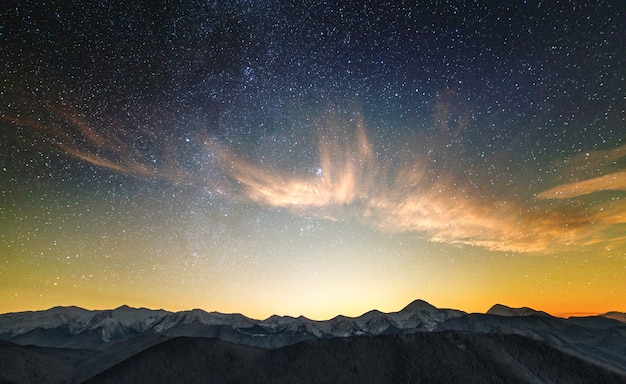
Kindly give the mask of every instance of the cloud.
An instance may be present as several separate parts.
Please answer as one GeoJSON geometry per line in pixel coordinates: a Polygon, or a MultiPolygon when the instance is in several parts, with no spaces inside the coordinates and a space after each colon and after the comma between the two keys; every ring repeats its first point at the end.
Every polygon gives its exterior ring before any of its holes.
{"type": "Polygon", "coordinates": [[[341,145],[337,130],[329,129],[320,131],[318,154],[319,168],[314,174],[308,177],[293,176],[295,170],[274,170],[256,164],[243,158],[227,148],[214,146],[212,150],[216,151],[226,172],[233,178],[245,186],[245,192],[250,199],[265,206],[290,208],[295,210],[348,205],[365,199],[374,188],[377,174],[379,173],[378,166],[374,160],[373,150],[365,131],[363,123],[360,119],[356,126],[356,134],[353,141],[341,145]]]}
{"type": "Polygon", "coordinates": [[[602,191],[626,191],[626,171],[622,170],[616,170],[626,157],[626,145],[624,145],[613,149],[601,151],[589,151],[570,158],[559,164],[565,174],[578,177],[596,173],[599,176],[591,177],[587,177],[583,180],[564,183],[537,194],[537,199],[568,199],[582,196],[602,191]]]}
{"type": "Polygon", "coordinates": [[[4,115],[3,119],[18,126],[26,127],[35,132],[39,132],[41,136],[33,141],[50,144],[69,155],[96,166],[109,169],[119,173],[149,178],[161,179],[176,182],[184,180],[187,174],[183,167],[170,155],[175,149],[169,148],[166,138],[157,131],[136,130],[134,132],[126,128],[123,124],[112,119],[97,125],[92,123],[75,108],[67,105],[41,105],[35,102],[29,102],[26,114],[17,112],[15,116],[4,115]],[[157,160],[148,155],[147,151],[149,147],[160,148],[161,158],[157,160]]]}
{"type": "Polygon", "coordinates": [[[234,200],[247,200],[269,209],[284,208],[297,215],[308,214],[327,220],[357,221],[386,233],[411,233],[433,242],[479,247],[494,251],[547,253],[567,248],[602,245],[610,246],[625,241],[622,235],[616,235],[615,228],[626,223],[626,204],[618,198],[600,203],[570,204],[568,200],[600,191],[626,191],[626,171],[616,170],[626,155],[626,146],[603,152],[591,152],[566,160],[563,166],[587,174],[601,170],[604,174],[578,181],[564,183],[537,194],[535,200],[525,201],[481,188],[482,177],[474,173],[473,180],[460,181],[459,160],[445,144],[460,135],[468,124],[467,115],[454,116],[448,107],[435,105],[435,136],[445,138],[440,149],[437,138],[422,137],[423,145],[387,146],[383,151],[372,142],[360,113],[328,113],[315,128],[317,139],[316,165],[312,170],[302,170],[281,158],[258,160],[213,138],[204,139],[202,172],[185,167],[178,158],[192,156],[184,148],[172,144],[166,135],[156,130],[126,129],[124,124],[116,122],[93,124],[71,107],[49,107],[36,111],[38,120],[25,115],[3,119],[43,134],[43,139],[67,154],[99,167],[134,176],[191,184],[234,200]],[[448,165],[434,164],[429,152],[446,153],[448,165]]]}
{"type": "Polygon", "coordinates": [[[567,183],[554,187],[542,192],[537,195],[537,199],[561,199],[572,198],[590,194],[602,191],[626,191],[626,171],[619,171],[597,177],[576,182],[567,183]]]}
{"type": "MultiPolygon", "coordinates": [[[[562,173],[576,177],[587,176],[585,180],[567,182],[548,189],[536,195],[537,200],[555,201],[564,206],[572,206],[576,207],[577,216],[569,212],[562,217],[560,221],[568,226],[576,228],[576,237],[570,243],[581,246],[588,246],[601,245],[608,249],[626,245],[626,238],[623,234],[623,226],[626,222],[626,200],[618,193],[626,190],[626,171],[620,170],[626,158],[626,146],[621,146],[613,149],[601,151],[590,151],[572,157],[560,163],[562,173]],[[583,198],[598,192],[615,192],[602,199],[583,198]],[[599,176],[588,177],[595,174],[599,176]]],[[[553,211],[558,211],[558,204],[553,211]]]]}
{"type": "Polygon", "coordinates": [[[499,200],[474,196],[456,180],[452,171],[434,174],[428,167],[428,160],[414,151],[409,158],[384,158],[374,151],[374,146],[368,136],[362,119],[327,118],[319,128],[318,155],[319,173],[296,177],[297,169],[278,169],[246,159],[225,147],[221,147],[216,151],[227,174],[241,185],[247,198],[266,207],[288,209],[297,214],[305,213],[323,218],[357,220],[385,232],[394,233],[414,233],[430,241],[482,247],[490,250],[512,252],[545,252],[589,241],[590,218],[581,213],[530,206],[503,198],[499,200]],[[354,126],[353,133],[341,138],[336,136],[350,124],[354,126]]]}

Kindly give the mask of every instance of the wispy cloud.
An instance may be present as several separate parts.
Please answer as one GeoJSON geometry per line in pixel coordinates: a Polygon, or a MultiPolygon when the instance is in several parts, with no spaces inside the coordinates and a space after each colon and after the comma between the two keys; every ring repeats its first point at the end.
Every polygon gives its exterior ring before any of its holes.
{"type": "Polygon", "coordinates": [[[40,142],[49,144],[69,155],[96,166],[109,169],[120,173],[142,177],[180,181],[185,177],[185,169],[168,154],[175,149],[170,149],[164,136],[160,135],[158,131],[150,132],[127,129],[123,124],[112,119],[105,124],[94,125],[75,108],[67,105],[59,106],[44,106],[33,102],[28,104],[31,114],[38,118],[32,118],[25,114],[15,116],[5,115],[3,119],[18,126],[26,127],[41,134],[40,142]],[[147,153],[147,147],[159,148],[162,153],[161,159],[151,158],[147,153]]]}
{"type": "MultiPolygon", "coordinates": [[[[296,213],[305,213],[327,217],[356,219],[383,231],[394,233],[414,233],[434,242],[476,246],[496,251],[519,252],[549,252],[568,246],[582,246],[600,242],[601,232],[612,224],[624,222],[619,209],[595,213],[525,203],[509,199],[487,199],[474,195],[458,185],[453,173],[432,175],[428,170],[426,161],[415,155],[413,161],[382,158],[373,151],[374,146],[368,137],[362,119],[353,123],[355,132],[341,143],[334,135],[322,135],[319,142],[318,157],[321,173],[304,177],[294,177],[294,170],[274,170],[244,159],[230,150],[222,148],[219,153],[227,173],[244,186],[248,198],[265,206],[286,208],[296,213]],[[403,164],[394,167],[388,164],[403,164]]],[[[339,127],[320,127],[322,132],[339,132],[339,127]]],[[[336,119],[327,119],[326,124],[350,124],[336,119]]]]}
{"type": "Polygon", "coordinates": [[[536,198],[543,199],[559,199],[572,198],[590,194],[602,191],[626,191],[626,171],[620,171],[581,181],[566,183],[549,189],[538,194],[536,198]]]}
{"type": "Polygon", "coordinates": [[[616,170],[621,161],[626,160],[626,145],[609,150],[599,151],[589,151],[572,157],[559,165],[569,174],[578,178],[582,175],[585,179],[560,184],[536,195],[538,199],[568,199],[591,194],[596,192],[605,191],[626,191],[626,171],[622,170],[616,170]],[[587,177],[591,174],[599,175],[594,177],[587,177]]]}
{"type": "Polygon", "coordinates": [[[283,169],[276,171],[244,159],[238,154],[224,147],[212,147],[221,159],[221,163],[228,174],[246,187],[245,192],[250,199],[261,204],[274,207],[285,207],[297,210],[335,206],[348,205],[365,199],[375,187],[380,170],[374,158],[373,150],[365,131],[363,122],[359,120],[356,124],[356,134],[353,140],[342,145],[338,131],[332,129],[320,130],[318,153],[319,167],[310,177],[301,177],[293,176],[295,170],[283,169]]]}
{"type": "MultiPolygon", "coordinates": [[[[7,117],[3,119],[42,133],[47,140],[66,153],[96,166],[126,174],[175,182],[184,182],[218,192],[235,200],[246,199],[269,209],[284,208],[295,214],[310,214],[325,220],[355,220],[387,233],[412,233],[430,241],[480,247],[495,251],[544,253],[570,247],[623,243],[626,239],[613,233],[615,226],[626,224],[626,204],[618,198],[595,204],[589,203],[572,207],[566,200],[601,191],[626,191],[626,171],[616,169],[626,156],[626,145],[611,151],[591,152],[571,158],[563,164],[583,174],[589,174],[589,169],[604,170],[604,174],[555,186],[538,194],[535,201],[523,201],[510,196],[483,197],[496,195],[482,193],[480,176],[473,180],[478,187],[464,187],[454,166],[433,170],[428,156],[420,147],[408,150],[378,151],[368,134],[361,113],[339,114],[330,112],[316,128],[317,138],[317,165],[313,171],[304,172],[287,163],[258,161],[214,139],[206,139],[204,149],[207,153],[204,166],[212,169],[213,179],[185,168],[177,158],[186,154],[157,131],[135,131],[127,129],[120,123],[98,126],[91,124],[74,109],[66,107],[48,108],[48,114],[39,113],[39,119],[23,117],[7,117]],[[148,154],[145,148],[158,148],[158,158],[148,154]]],[[[449,107],[435,105],[435,135],[458,137],[469,122],[466,116],[457,117],[451,125],[449,107]]]]}

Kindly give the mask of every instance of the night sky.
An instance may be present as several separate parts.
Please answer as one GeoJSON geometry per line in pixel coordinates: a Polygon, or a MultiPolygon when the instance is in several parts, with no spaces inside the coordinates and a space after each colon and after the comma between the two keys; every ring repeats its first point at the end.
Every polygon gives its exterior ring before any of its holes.
{"type": "Polygon", "coordinates": [[[484,313],[494,303],[531,307],[559,315],[626,310],[626,3],[620,0],[592,2],[474,1],[416,5],[412,2],[240,1],[23,2],[2,3],[0,21],[0,313],[73,305],[94,309],[114,308],[122,304],[172,310],[199,308],[263,318],[276,314],[326,319],[338,314],[357,316],[368,310],[396,311],[418,297],[438,306],[484,313]]]}

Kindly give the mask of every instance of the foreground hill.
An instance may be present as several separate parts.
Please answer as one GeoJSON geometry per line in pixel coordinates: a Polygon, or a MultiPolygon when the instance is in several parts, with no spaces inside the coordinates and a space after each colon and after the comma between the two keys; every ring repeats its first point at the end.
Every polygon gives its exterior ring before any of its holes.
{"type": "Polygon", "coordinates": [[[574,383],[625,383],[626,377],[578,358],[541,342],[517,335],[494,335],[460,332],[443,332],[311,340],[272,350],[234,345],[220,340],[201,338],[175,338],[150,348],[92,378],[88,383],[196,383],[200,382],[223,383],[241,382],[258,383],[453,383],[539,383],[553,382],[574,383]]]}
{"type": "Polygon", "coordinates": [[[76,363],[92,352],[72,349],[61,349],[27,346],[21,346],[8,342],[0,340],[0,383],[22,383],[43,384],[68,383],[74,376],[76,363]]]}

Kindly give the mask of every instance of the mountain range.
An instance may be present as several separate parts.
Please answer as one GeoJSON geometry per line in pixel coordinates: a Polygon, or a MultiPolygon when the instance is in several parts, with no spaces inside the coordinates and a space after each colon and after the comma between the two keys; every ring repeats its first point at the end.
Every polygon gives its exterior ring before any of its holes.
{"type": "MultiPolygon", "coordinates": [[[[145,369],[157,365],[161,358],[187,356],[179,364],[202,364],[199,359],[222,350],[212,362],[236,364],[247,372],[258,372],[252,377],[223,371],[216,382],[247,381],[271,382],[278,378],[280,364],[268,371],[278,360],[268,360],[270,356],[281,356],[289,364],[289,351],[304,350],[311,363],[300,363],[303,376],[311,377],[312,366],[328,367],[331,362],[318,358],[325,355],[346,358],[356,369],[342,382],[361,382],[375,378],[370,370],[375,355],[397,355],[396,349],[414,350],[419,344],[421,353],[399,356],[404,368],[378,370],[383,374],[401,381],[420,382],[425,380],[403,380],[405,374],[422,372],[421,378],[455,382],[451,377],[423,375],[424,369],[439,371],[459,359],[486,369],[467,367],[473,373],[479,372],[480,382],[500,382],[485,375],[489,372],[503,372],[503,382],[546,382],[564,375],[563,369],[584,369],[576,377],[607,375],[606,382],[626,382],[626,313],[612,312],[597,316],[560,318],[529,308],[513,308],[497,304],[483,314],[436,308],[423,300],[416,300],[398,312],[386,313],[374,310],[357,317],[337,316],[327,321],[316,321],[304,317],[272,316],[264,320],[255,320],[242,315],[195,310],[176,312],[123,306],[112,310],[88,310],[76,307],[57,307],[41,311],[0,314],[0,382],[120,382],[141,372],[146,382],[167,382],[165,372],[151,378],[159,369],[145,369]],[[554,364],[543,367],[546,363],[531,357],[537,350],[554,360],[554,364]],[[363,352],[367,359],[351,357],[346,343],[363,352]],[[431,355],[449,351],[440,357],[448,362],[437,368],[431,355]],[[191,350],[205,351],[200,356],[188,355],[191,350]]],[[[182,371],[211,374],[217,366],[201,368],[189,366],[182,371]]],[[[192,378],[178,373],[175,382],[198,382],[192,378]]],[[[283,381],[293,381],[293,368],[283,381]]]]}

